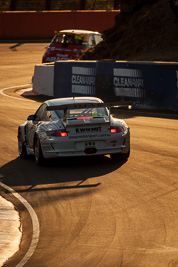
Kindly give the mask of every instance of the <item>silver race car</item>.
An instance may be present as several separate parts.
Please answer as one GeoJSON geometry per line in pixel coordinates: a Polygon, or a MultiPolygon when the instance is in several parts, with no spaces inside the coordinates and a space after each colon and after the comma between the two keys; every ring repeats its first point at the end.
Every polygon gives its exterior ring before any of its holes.
{"type": "Polygon", "coordinates": [[[114,118],[110,115],[110,107],[115,106],[127,106],[131,104],[127,102],[105,103],[100,99],[95,97],[72,97],[70,98],[63,98],[48,100],[41,104],[34,115],[30,115],[25,122],[20,125],[18,129],[18,147],[19,155],[23,158],[29,155],[34,155],[37,164],[41,165],[44,161],[46,159],[61,157],[81,156],[104,155],[110,154],[111,158],[125,160],[130,156],[130,133],[129,128],[123,120],[114,118]]]}

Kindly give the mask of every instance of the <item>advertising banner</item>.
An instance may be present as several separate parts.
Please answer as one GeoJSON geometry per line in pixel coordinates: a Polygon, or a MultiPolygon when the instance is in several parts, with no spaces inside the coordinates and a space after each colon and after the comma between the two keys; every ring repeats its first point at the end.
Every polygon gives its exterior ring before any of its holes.
{"type": "Polygon", "coordinates": [[[95,96],[96,94],[95,86],[96,74],[96,63],[95,61],[91,62],[68,61],[59,61],[55,63],[54,76],[54,97],[63,97],[84,96],[95,96]]]}
{"type": "Polygon", "coordinates": [[[148,62],[130,62],[122,61],[115,62],[109,61],[59,61],[55,63],[54,70],[54,97],[88,96],[95,96],[100,98],[105,101],[132,101],[134,108],[147,109],[178,110],[178,64],[174,63],[148,62]]]}
{"type": "Polygon", "coordinates": [[[131,100],[134,108],[159,109],[165,109],[178,110],[178,64],[160,63],[156,63],[124,62],[97,62],[96,87],[96,96],[108,101],[118,101],[131,100]]]}

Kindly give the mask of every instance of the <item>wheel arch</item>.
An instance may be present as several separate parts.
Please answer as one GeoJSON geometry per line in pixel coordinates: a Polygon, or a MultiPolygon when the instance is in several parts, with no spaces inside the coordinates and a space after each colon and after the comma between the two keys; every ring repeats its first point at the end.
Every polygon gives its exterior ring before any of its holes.
{"type": "Polygon", "coordinates": [[[26,141],[26,127],[24,126],[19,126],[18,129],[18,137],[17,135],[18,139],[20,134],[21,133],[23,141],[26,141]]]}
{"type": "Polygon", "coordinates": [[[39,135],[35,132],[33,140],[33,149],[35,153],[35,143],[38,136],[39,135]]]}

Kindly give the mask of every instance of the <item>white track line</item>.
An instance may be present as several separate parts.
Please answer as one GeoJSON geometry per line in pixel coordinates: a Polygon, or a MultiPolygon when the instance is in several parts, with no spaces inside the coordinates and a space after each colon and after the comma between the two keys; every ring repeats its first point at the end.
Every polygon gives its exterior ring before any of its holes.
{"type": "Polygon", "coordinates": [[[16,86],[4,88],[0,90],[0,94],[7,97],[19,100],[27,101],[31,101],[32,100],[24,99],[20,98],[8,95],[3,92],[6,90],[11,89],[22,88],[30,85],[32,84],[26,84],[24,85],[16,86]]]}
{"type": "Polygon", "coordinates": [[[11,188],[10,187],[6,185],[1,182],[0,181],[0,186],[7,190],[23,204],[28,211],[30,215],[32,221],[32,225],[33,231],[32,240],[29,248],[27,252],[23,258],[16,266],[16,267],[20,267],[24,266],[33,254],[37,246],[39,240],[40,230],[38,218],[34,210],[30,204],[19,194],[11,188]]]}
{"type": "MultiPolygon", "coordinates": [[[[30,204],[19,194],[11,188],[4,184],[0,182],[0,186],[6,189],[7,190],[23,204],[28,211],[30,215],[32,221],[32,225],[33,231],[32,240],[29,248],[27,252],[23,258],[16,266],[17,267],[23,267],[33,254],[37,246],[39,240],[40,230],[38,218],[34,210],[30,204]]],[[[5,88],[0,90],[0,94],[5,96],[19,100],[27,101],[31,101],[29,100],[23,99],[11,96],[8,95],[3,92],[6,90],[11,89],[22,88],[30,85],[32,84],[27,84],[23,85],[10,87],[5,88]]]]}

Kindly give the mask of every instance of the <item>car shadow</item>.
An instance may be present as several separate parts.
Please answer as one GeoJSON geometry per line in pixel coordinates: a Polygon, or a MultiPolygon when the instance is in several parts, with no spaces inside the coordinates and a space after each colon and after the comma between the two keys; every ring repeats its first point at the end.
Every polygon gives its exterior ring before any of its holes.
{"type": "Polygon", "coordinates": [[[94,179],[111,173],[122,166],[127,161],[114,161],[108,156],[98,156],[96,157],[76,157],[64,159],[60,159],[50,160],[46,162],[44,166],[38,166],[35,162],[33,157],[29,157],[26,159],[22,159],[19,157],[1,167],[1,173],[2,175],[1,182],[11,187],[13,187],[16,192],[32,192],[52,190],[75,189],[94,188],[100,186],[102,182],[102,178],[100,179],[94,179]]]}

